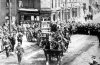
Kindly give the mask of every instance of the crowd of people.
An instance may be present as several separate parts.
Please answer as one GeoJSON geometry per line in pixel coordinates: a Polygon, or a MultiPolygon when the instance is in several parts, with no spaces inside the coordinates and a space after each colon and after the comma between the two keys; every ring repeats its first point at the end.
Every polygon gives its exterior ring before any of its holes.
{"type": "Polygon", "coordinates": [[[37,42],[38,45],[40,41],[40,37],[39,36],[41,35],[39,35],[41,31],[39,30],[38,25],[39,24],[33,23],[34,24],[30,24],[28,23],[25,27],[23,24],[19,25],[15,26],[17,25],[11,25],[11,27],[8,26],[10,25],[5,22],[2,27],[2,32],[3,34],[1,38],[2,39],[1,50],[0,52],[6,52],[6,57],[8,58],[9,57],[11,52],[13,52],[17,54],[18,60],[19,65],[21,62],[22,56],[24,52],[24,49],[22,48],[23,40],[23,35],[26,35],[27,40],[31,40],[35,39],[37,42]]]}
{"type": "MultiPolygon", "coordinates": [[[[63,51],[67,50],[68,48],[68,46],[71,41],[70,39],[71,35],[76,34],[83,34],[92,35],[96,35],[98,38],[100,43],[100,24],[98,23],[99,24],[89,23],[87,24],[83,23],[69,22],[66,24],[67,25],[60,28],[61,27],[57,26],[57,24],[53,24],[49,25],[51,26],[51,32],[48,34],[46,34],[46,37],[43,37],[43,35],[41,31],[42,30],[38,28],[38,25],[34,25],[34,26],[30,24],[27,25],[30,25],[26,27],[26,31],[22,25],[14,26],[12,28],[12,32],[9,32],[9,28],[5,23],[2,27],[3,34],[2,41],[2,51],[6,51],[6,56],[9,57],[9,53],[12,52],[16,52],[18,57],[18,60],[19,64],[20,64],[22,56],[24,52],[24,49],[22,47],[23,41],[22,43],[23,39],[22,39],[24,34],[25,34],[28,42],[36,40],[34,41],[36,41],[38,46],[47,49],[63,49],[63,51]],[[17,45],[15,48],[16,40],[17,41],[17,45]]],[[[100,44],[99,45],[100,47],[100,44]]]]}
{"type": "Polygon", "coordinates": [[[71,35],[76,34],[81,34],[90,35],[97,36],[99,41],[99,47],[100,45],[100,23],[81,23],[77,22],[79,23],[73,22],[75,23],[72,22],[71,24],[71,21],[68,27],[66,26],[65,25],[66,30],[68,30],[71,35]]]}
{"type": "Polygon", "coordinates": [[[22,26],[21,25],[17,26],[13,26],[9,31],[9,25],[6,24],[8,23],[4,23],[2,27],[2,32],[3,34],[1,39],[2,41],[1,48],[1,52],[5,52],[6,54],[7,59],[10,55],[12,51],[13,52],[17,54],[18,60],[19,65],[20,64],[24,50],[22,47],[22,39],[24,32],[23,34],[24,31],[22,26]]]}
{"type": "Polygon", "coordinates": [[[93,20],[93,14],[90,13],[88,14],[84,17],[86,22],[88,20],[93,20]]]}

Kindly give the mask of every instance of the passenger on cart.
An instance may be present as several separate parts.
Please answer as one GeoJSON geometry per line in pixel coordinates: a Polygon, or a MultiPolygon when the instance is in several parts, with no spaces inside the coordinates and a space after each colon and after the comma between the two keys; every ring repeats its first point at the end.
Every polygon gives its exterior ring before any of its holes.
{"type": "Polygon", "coordinates": [[[50,49],[50,44],[48,39],[44,38],[42,42],[41,43],[42,48],[43,46],[43,49],[50,49]]]}

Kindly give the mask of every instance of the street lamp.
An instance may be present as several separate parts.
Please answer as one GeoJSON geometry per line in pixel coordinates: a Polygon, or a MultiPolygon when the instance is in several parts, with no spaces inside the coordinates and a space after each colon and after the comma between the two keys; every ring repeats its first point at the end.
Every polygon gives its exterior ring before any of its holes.
{"type": "Polygon", "coordinates": [[[11,33],[11,0],[9,0],[9,33],[11,33]]]}

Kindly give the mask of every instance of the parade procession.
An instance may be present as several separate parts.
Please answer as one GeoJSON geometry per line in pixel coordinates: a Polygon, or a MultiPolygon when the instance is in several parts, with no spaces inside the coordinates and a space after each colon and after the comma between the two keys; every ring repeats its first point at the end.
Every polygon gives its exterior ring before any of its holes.
{"type": "Polygon", "coordinates": [[[1,12],[0,19],[0,65],[100,65],[100,1],[98,0],[0,0],[0,14],[1,12]]]}

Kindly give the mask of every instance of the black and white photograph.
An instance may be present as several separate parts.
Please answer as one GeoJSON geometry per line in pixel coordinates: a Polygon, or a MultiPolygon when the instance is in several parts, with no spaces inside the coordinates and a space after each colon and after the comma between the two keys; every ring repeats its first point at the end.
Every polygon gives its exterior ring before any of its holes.
{"type": "Polygon", "coordinates": [[[100,65],[100,0],[0,0],[0,65],[100,65]]]}

